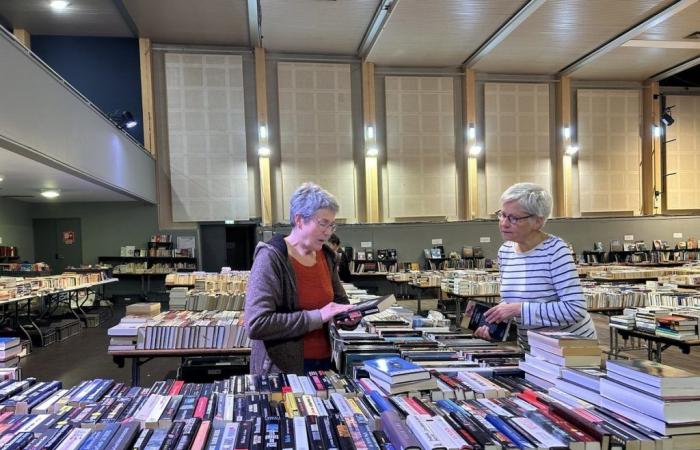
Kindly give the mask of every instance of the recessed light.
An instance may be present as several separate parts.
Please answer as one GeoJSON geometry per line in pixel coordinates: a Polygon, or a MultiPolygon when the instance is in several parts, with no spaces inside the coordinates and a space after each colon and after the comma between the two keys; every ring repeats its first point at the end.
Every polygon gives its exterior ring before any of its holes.
{"type": "Polygon", "coordinates": [[[56,198],[60,196],[60,191],[59,191],[55,189],[47,189],[41,191],[41,195],[46,198],[51,199],[56,198]]]}
{"type": "Polygon", "coordinates": [[[0,182],[4,181],[4,176],[0,175],[0,182]]]}
{"type": "Polygon", "coordinates": [[[50,3],[51,8],[55,10],[62,10],[66,9],[69,4],[69,2],[65,0],[52,0],[50,3]]]}

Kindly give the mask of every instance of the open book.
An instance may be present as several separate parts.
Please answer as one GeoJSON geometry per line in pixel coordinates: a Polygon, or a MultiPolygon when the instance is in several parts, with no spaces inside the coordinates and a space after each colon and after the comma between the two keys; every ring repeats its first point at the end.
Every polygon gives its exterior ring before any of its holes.
{"type": "Polygon", "coordinates": [[[374,314],[385,310],[396,303],[395,295],[391,294],[385,296],[379,297],[354,304],[352,308],[333,317],[337,321],[342,321],[351,318],[357,317],[358,313],[364,316],[374,314]]]}

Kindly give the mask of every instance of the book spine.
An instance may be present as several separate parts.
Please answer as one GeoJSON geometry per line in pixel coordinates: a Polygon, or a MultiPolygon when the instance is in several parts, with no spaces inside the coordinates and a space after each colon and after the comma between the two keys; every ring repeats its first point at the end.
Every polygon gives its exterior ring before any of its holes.
{"type": "Polygon", "coordinates": [[[240,422],[239,431],[236,439],[234,448],[237,450],[247,450],[250,444],[252,429],[252,421],[243,421],[245,422],[240,422]]]}
{"type": "Polygon", "coordinates": [[[295,444],[297,450],[309,450],[309,443],[307,431],[307,426],[305,418],[296,416],[298,417],[293,417],[294,430],[295,444]]]}
{"type": "Polygon", "coordinates": [[[264,450],[278,450],[280,443],[280,417],[274,416],[270,416],[265,419],[265,423],[264,450]]]}
{"type": "Polygon", "coordinates": [[[138,423],[134,422],[126,424],[121,424],[112,438],[104,448],[111,450],[127,450],[136,437],[139,431],[138,423]]]}
{"type": "Polygon", "coordinates": [[[192,444],[189,450],[203,450],[206,445],[209,433],[211,421],[202,421],[202,422],[197,431],[192,444]]]}

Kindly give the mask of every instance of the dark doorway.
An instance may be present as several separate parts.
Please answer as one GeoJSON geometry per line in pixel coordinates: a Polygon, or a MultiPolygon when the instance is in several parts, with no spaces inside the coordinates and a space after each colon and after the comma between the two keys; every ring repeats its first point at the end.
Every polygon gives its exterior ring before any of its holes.
{"type": "Polygon", "coordinates": [[[35,262],[46,262],[50,266],[52,274],[61,274],[67,266],[78,267],[82,264],[82,251],[81,220],[77,218],[65,218],[61,219],[33,219],[35,262]]]}
{"type": "Polygon", "coordinates": [[[219,272],[225,266],[235,270],[249,270],[252,266],[253,252],[257,243],[256,234],[257,224],[253,223],[229,224],[200,224],[200,231],[202,250],[202,267],[205,272],[219,272]]]}

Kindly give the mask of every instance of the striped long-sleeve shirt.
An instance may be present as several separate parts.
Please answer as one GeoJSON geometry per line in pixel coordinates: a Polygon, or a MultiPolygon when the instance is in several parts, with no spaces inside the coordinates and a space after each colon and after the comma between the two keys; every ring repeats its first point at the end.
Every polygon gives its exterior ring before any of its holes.
{"type": "Polygon", "coordinates": [[[501,281],[501,298],[506,303],[521,303],[521,317],[517,319],[519,342],[527,347],[527,329],[555,328],[587,337],[596,337],[595,327],[586,309],[586,305],[579,279],[570,250],[563,240],[555,236],[548,236],[544,241],[529,251],[523,253],[515,251],[515,243],[508,241],[502,245],[498,253],[501,281]]]}

